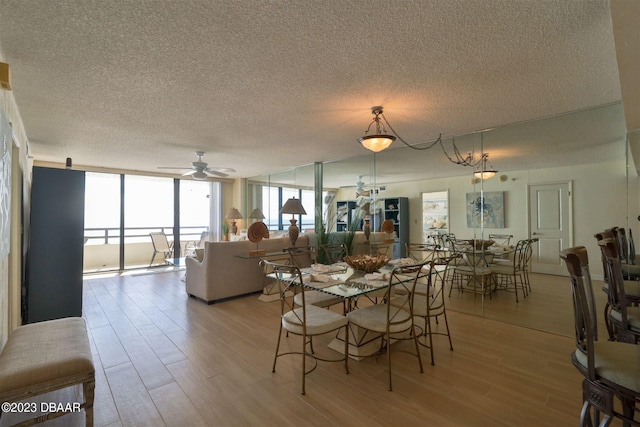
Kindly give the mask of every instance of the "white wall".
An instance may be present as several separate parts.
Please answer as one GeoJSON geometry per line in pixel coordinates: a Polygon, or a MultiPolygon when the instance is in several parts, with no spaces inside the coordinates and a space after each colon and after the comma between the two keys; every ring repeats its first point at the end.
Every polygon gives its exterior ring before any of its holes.
{"type": "MultiPolygon", "coordinates": [[[[19,238],[20,234],[19,230],[20,224],[15,220],[10,223],[10,230],[0,230],[0,239],[9,238],[11,242],[9,255],[0,257],[0,349],[6,341],[9,331],[19,325],[19,306],[20,284],[20,262],[22,255],[20,251],[19,238]]],[[[30,185],[30,176],[31,164],[28,158],[28,147],[26,135],[20,115],[12,91],[0,90],[0,109],[5,115],[12,128],[13,141],[7,141],[7,149],[11,152],[17,151],[17,156],[12,156],[13,170],[17,170],[18,176],[11,176],[12,183],[16,180],[24,182],[25,198],[28,198],[28,189],[30,185]],[[13,151],[14,146],[19,148],[13,151]]],[[[9,189],[10,194],[2,195],[13,200],[22,200],[9,189]]],[[[28,200],[25,199],[26,211],[28,214],[28,200]]],[[[1,56],[0,61],[5,61],[1,56]]]]}

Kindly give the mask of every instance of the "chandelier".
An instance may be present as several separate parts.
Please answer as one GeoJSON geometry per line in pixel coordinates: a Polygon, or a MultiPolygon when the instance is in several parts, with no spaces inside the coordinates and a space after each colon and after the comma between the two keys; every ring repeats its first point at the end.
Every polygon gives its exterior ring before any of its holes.
{"type": "MultiPolygon", "coordinates": [[[[477,169],[474,174],[480,178],[488,179],[494,176],[498,172],[491,167],[488,169],[486,165],[488,154],[484,153],[480,159],[476,160],[472,152],[462,155],[455,143],[455,139],[452,138],[452,142],[453,148],[451,153],[447,151],[443,143],[441,134],[435,141],[423,146],[412,145],[406,142],[394,129],[389,123],[384,115],[382,106],[374,106],[371,110],[374,117],[365,132],[365,135],[359,138],[358,141],[361,145],[369,150],[377,153],[386,149],[397,139],[409,148],[416,150],[427,150],[439,145],[447,158],[451,162],[459,165],[473,167],[477,169]],[[375,130],[375,134],[368,135],[373,125],[375,130]],[[387,128],[389,129],[392,134],[387,134],[387,128]]],[[[481,138],[483,137],[483,133],[481,133],[481,138]]]]}

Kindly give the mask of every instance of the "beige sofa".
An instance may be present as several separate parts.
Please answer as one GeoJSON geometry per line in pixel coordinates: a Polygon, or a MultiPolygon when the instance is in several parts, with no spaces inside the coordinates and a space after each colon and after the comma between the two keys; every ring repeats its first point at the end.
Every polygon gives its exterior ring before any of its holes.
{"type": "MultiPolygon", "coordinates": [[[[229,242],[206,242],[204,248],[197,251],[196,257],[186,257],[186,292],[191,296],[201,299],[210,304],[218,300],[247,294],[262,291],[264,286],[264,275],[259,265],[260,257],[249,257],[249,252],[256,249],[256,244],[246,240],[229,242]]],[[[282,259],[288,259],[288,254],[282,250],[292,245],[287,237],[261,240],[258,247],[265,250],[269,254],[282,252],[282,259]]],[[[295,246],[309,246],[309,237],[301,234],[297,241],[295,246]]],[[[268,257],[273,261],[277,261],[277,257],[268,257]]]]}

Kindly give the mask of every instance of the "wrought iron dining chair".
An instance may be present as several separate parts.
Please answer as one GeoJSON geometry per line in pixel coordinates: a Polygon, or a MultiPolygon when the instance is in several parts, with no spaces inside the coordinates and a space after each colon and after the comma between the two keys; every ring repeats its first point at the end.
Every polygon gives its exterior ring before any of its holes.
{"type": "Polygon", "coordinates": [[[433,260],[436,256],[441,246],[428,243],[406,243],[406,253],[407,257],[412,258],[416,262],[425,262],[433,260]]]}
{"type": "MultiPolygon", "coordinates": [[[[430,350],[431,362],[434,366],[433,335],[440,335],[447,336],[449,343],[450,350],[453,351],[453,346],[446,311],[445,299],[446,279],[449,272],[449,263],[460,255],[455,254],[447,257],[437,257],[425,263],[419,279],[415,286],[413,306],[413,316],[421,318],[423,322],[421,326],[422,332],[418,338],[418,343],[430,350]],[[444,319],[444,331],[440,331],[436,330],[436,325],[439,325],[438,317],[444,319]]],[[[391,299],[393,305],[397,299],[391,299]]]]}
{"type": "MultiPolygon", "coordinates": [[[[294,303],[298,305],[309,304],[325,308],[338,304],[343,304],[343,310],[344,308],[344,301],[342,298],[330,295],[329,294],[314,290],[307,290],[304,301],[301,294],[296,294],[294,298],[294,303]]],[[[288,252],[290,257],[290,264],[300,268],[311,267],[316,261],[316,251],[314,246],[307,246],[305,247],[290,247],[283,250],[288,252]]]]}
{"type": "Polygon", "coordinates": [[[392,381],[391,344],[393,339],[409,337],[413,342],[418,360],[420,373],[424,372],[417,338],[419,331],[415,326],[413,312],[414,291],[418,278],[421,273],[424,263],[395,267],[389,275],[389,279],[385,287],[380,289],[384,291],[383,303],[376,304],[350,311],[347,315],[351,327],[358,327],[365,333],[353,334],[359,341],[357,345],[367,342],[381,334],[382,338],[380,349],[375,355],[381,354],[385,349],[387,354],[388,390],[392,391],[392,381]],[[403,291],[401,295],[395,295],[395,289],[403,291]],[[394,297],[395,301],[390,303],[394,297]]]}
{"type": "Polygon", "coordinates": [[[275,372],[278,358],[282,356],[296,354],[301,355],[302,361],[302,375],[301,394],[305,395],[305,380],[307,375],[316,369],[318,360],[329,362],[344,362],[344,367],[347,374],[349,373],[348,366],[348,348],[349,344],[348,321],[344,315],[306,303],[307,292],[302,284],[303,278],[300,270],[296,265],[280,264],[264,260],[260,262],[264,269],[272,272],[272,276],[277,280],[280,294],[280,303],[281,307],[278,336],[272,371],[275,372]],[[318,356],[314,351],[312,345],[312,337],[338,331],[344,327],[345,344],[343,358],[330,358],[318,356]],[[283,331],[303,337],[300,351],[284,351],[280,352],[280,348],[283,331]],[[297,306],[288,295],[292,292],[301,296],[301,304],[297,306]],[[311,358],[314,363],[311,368],[307,369],[307,358],[311,358]]]}
{"type": "Polygon", "coordinates": [[[172,256],[174,248],[173,246],[173,242],[170,243],[165,233],[163,232],[151,232],[149,234],[152,241],[154,252],[150,261],[150,265],[152,265],[154,261],[157,254],[162,254],[163,260],[172,256]]]}
{"type": "Polygon", "coordinates": [[[497,287],[509,291],[513,290],[517,304],[519,302],[518,295],[518,288],[520,288],[524,297],[526,297],[528,293],[525,272],[528,255],[527,251],[531,248],[528,238],[517,242],[513,255],[510,259],[510,264],[495,264],[490,267],[493,274],[497,287]]]}
{"type": "Polygon", "coordinates": [[[320,249],[325,258],[326,264],[331,264],[343,261],[344,256],[348,256],[349,255],[347,246],[343,242],[338,244],[328,244],[320,245],[320,249]]]}
{"type": "Polygon", "coordinates": [[[633,307],[629,304],[626,294],[622,268],[615,240],[607,238],[597,241],[605,260],[605,267],[609,281],[608,292],[608,300],[609,308],[607,320],[613,333],[613,338],[617,341],[636,344],[640,339],[640,307],[633,307]]]}
{"type": "Polygon", "coordinates": [[[636,408],[640,402],[640,347],[624,343],[608,341],[597,341],[596,305],[591,282],[586,248],[581,246],[563,250],[560,255],[565,262],[570,276],[574,312],[576,349],[572,354],[572,362],[584,377],[582,388],[584,401],[581,413],[580,426],[584,427],[597,425],[608,426],[614,417],[621,419],[624,425],[639,425],[635,418],[636,408]],[[615,409],[619,405],[622,411],[615,409]],[[600,423],[601,413],[604,417],[600,423]]]}

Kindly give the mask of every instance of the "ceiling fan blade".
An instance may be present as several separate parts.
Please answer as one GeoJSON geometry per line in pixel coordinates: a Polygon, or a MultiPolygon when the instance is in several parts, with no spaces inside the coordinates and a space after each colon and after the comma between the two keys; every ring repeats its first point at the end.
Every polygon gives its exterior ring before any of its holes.
{"type": "Polygon", "coordinates": [[[207,169],[204,171],[207,175],[211,176],[226,177],[228,177],[228,175],[222,172],[221,172],[214,170],[207,169]]]}
{"type": "Polygon", "coordinates": [[[183,166],[181,167],[158,167],[158,169],[165,169],[178,170],[182,170],[189,169],[189,167],[185,167],[183,166]]]}
{"type": "Polygon", "coordinates": [[[232,168],[218,167],[208,167],[207,170],[210,171],[214,171],[226,173],[235,173],[236,171],[236,170],[232,168]]]}
{"type": "Polygon", "coordinates": [[[194,174],[198,171],[194,170],[189,170],[191,171],[188,171],[182,174],[182,176],[189,176],[194,174]]]}

